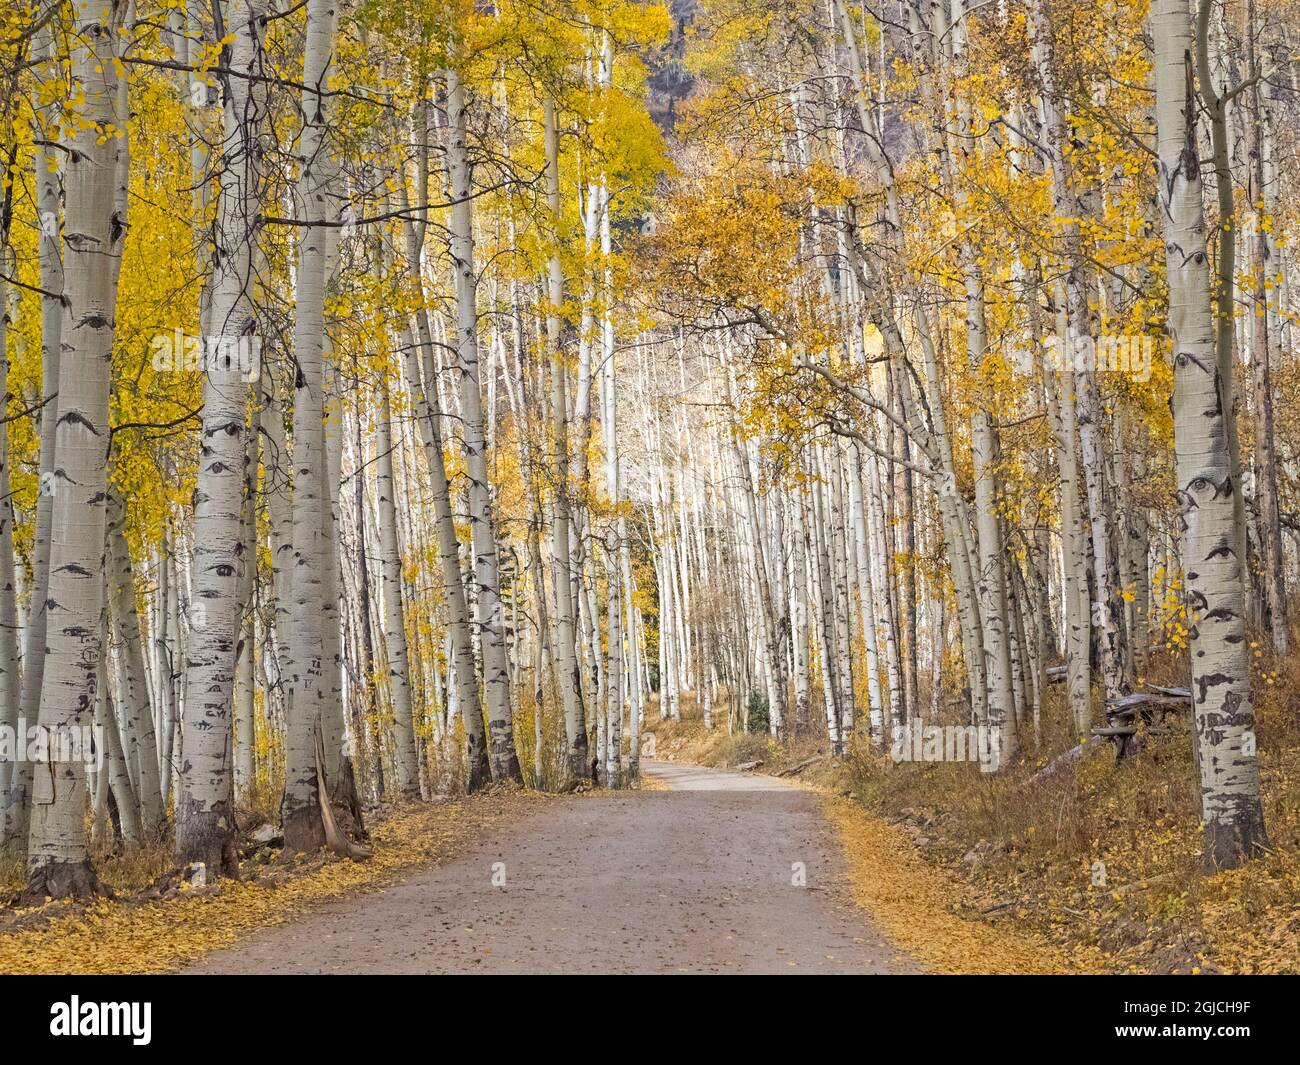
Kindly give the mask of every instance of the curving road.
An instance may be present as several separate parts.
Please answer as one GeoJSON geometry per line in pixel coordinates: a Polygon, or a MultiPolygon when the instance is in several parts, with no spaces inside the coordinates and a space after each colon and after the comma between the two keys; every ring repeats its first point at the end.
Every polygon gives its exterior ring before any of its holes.
{"type": "Polygon", "coordinates": [[[822,819],[815,796],[770,778],[662,762],[643,762],[643,770],[669,789],[563,800],[451,860],[376,892],[325,903],[300,920],[255,934],[186,971],[198,973],[878,973],[912,971],[850,901],[833,829],[822,819]]]}

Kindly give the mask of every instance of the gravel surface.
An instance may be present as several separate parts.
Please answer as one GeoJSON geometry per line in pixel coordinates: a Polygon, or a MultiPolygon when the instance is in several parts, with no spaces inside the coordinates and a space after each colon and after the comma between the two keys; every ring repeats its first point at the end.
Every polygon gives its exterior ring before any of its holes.
{"type": "Polygon", "coordinates": [[[816,796],[768,777],[650,761],[642,768],[670,789],[564,799],[446,862],[377,892],[331,901],[293,922],[254,934],[235,947],[211,954],[188,973],[867,973],[914,972],[851,901],[833,829],[823,820],[816,796]]]}

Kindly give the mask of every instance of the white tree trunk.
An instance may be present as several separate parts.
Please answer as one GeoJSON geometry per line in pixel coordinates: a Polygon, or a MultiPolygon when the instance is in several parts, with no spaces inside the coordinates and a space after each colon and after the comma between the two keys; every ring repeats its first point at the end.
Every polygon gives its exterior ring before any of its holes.
{"type": "Polygon", "coordinates": [[[872,552],[868,537],[867,514],[863,499],[863,456],[860,448],[854,447],[850,469],[850,507],[853,524],[854,550],[859,592],[859,614],[864,636],[869,707],[869,730],[873,745],[880,749],[884,744],[883,707],[879,681],[879,660],[875,614],[875,594],[870,561],[872,552]]]}
{"type": "MultiPolygon", "coordinates": [[[[448,664],[454,680],[452,688],[465,728],[468,769],[467,787],[472,791],[481,788],[490,778],[486,738],[480,709],[469,618],[447,478],[436,389],[433,382],[423,383],[415,355],[416,346],[408,327],[399,331],[399,342],[405,353],[405,375],[412,394],[430,478],[431,504],[434,511],[442,586],[448,621],[448,635],[453,648],[448,664]]],[[[425,316],[417,315],[416,323],[420,331],[419,349],[428,352],[432,344],[425,316]]],[[[408,229],[408,255],[418,263],[417,247],[408,229]]]]}
{"type": "Polygon", "coordinates": [[[394,441],[391,431],[392,417],[387,384],[385,380],[379,386],[382,391],[381,409],[375,422],[377,524],[379,529],[381,599],[388,681],[387,689],[392,717],[396,788],[403,797],[418,797],[418,761],[409,677],[408,654],[402,599],[402,562],[398,539],[397,514],[392,456],[394,441]]]}
{"type": "Polygon", "coordinates": [[[457,317],[456,347],[461,375],[461,410],[468,481],[469,507],[475,588],[475,616],[483,662],[483,695],[487,718],[489,753],[493,775],[499,781],[523,782],[513,737],[513,715],[500,588],[496,533],[484,425],[477,325],[477,277],[474,256],[472,182],[466,139],[466,89],[456,70],[447,70],[447,103],[448,115],[447,162],[452,204],[450,215],[450,251],[455,284],[457,317]]]}
{"type": "Polygon", "coordinates": [[[257,504],[261,406],[254,402],[251,421],[245,442],[240,533],[243,554],[237,596],[239,624],[233,697],[234,707],[234,793],[237,800],[248,796],[256,775],[255,701],[256,612],[255,600],[258,576],[257,504]]]}
{"type": "MultiPolygon", "coordinates": [[[[65,224],[66,321],[59,377],[59,416],[55,437],[54,493],[44,672],[38,725],[48,733],[91,725],[101,644],[109,390],[116,296],[113,271],[105,261],[120,253],[120,232],[115,232],[113,144],[104,130],[126,119],[116,114],[117,76],[116,38],[122,7],[77,0],[72,4],[71,77],[83,100],[67,169],[65,224]]],[[[84,766],[76,760],[35,766],[26,893],[30,898],[83,896],[99,890],[89,861],[84,821],[86,795],[84,766]]]]}
{"type": "Polygon", "coordinates": [[[329,99],[324,93],[332,63],[336,14],[335,0],[309,0],[307,7],[298,185],[295,201],[307,225],[300,231],[295,295],[296,317],[294,334],[293,481],[292,486],[293,560],[288,683],[286,703],[285,779],[281,810],[286,846],[295,852],[310,852],[325,844],[325,836],[318,797],[317,740],[324,700],[323,657],[322,516],[328,504],[324,442],[324,304],[328,262],[326,222],[332,222],[337,212],[330,208],[331,183],[334,173],[326,136],[330,114],[329,99]]]}
{"type": "MultiPolygon", "coordinates": [[[[590,779],[591,773],[579,664],[576,653],[576,625],[573,589],[574,571],[570,542],[570,509],[567,358],[559,309],[564,303],[564,274],[559,252],[560,234],[555,234],[556,246],[549,259],[547,332],[551,353],[551,410],[552,424],[551,457],[554,486],[552,525],[552,563],[555,604],[556,679],[562,695],[568,751],[567,766],[570,776],[578,780],[590,779]]],[[[560,225],[561,213],[558,133],[555,101],[548,97],[544,103],[547,191],[550,212],[555,225],[560,225]]]]}
{"type": "MultiPolygon", "coordinates": [[[[13,545],[14,510],[11,493],[8,422],[0,422],[0,725],[12,735],[18,720],[21,697],[21,681],[18,656],[18,590],[15,579],[13,545]]],[[[0,279],[0,395],[4,396],[3,407],[7,410],[9,394],[8,321],[8,296],[6,283],[0,279]]],[[[7,795],[10,779],[17,762],[0,757],[0,802],[7,795]]],[[[0,815],[0,844],[4,844],[5,818],[0,815]]],[[[0,256],[8,250],[0,247],[0,256]]]]}
{"type": "Polygon", "coordinates": [[[137,608],[134,576],[125,534],[126,511],[124,503],[116,488],[110,488],[108,502],[108,576],[110,592],[109,609],[120,648],[119,658],[122,668],[122,700],[117,703],[119,717],[128,720],[132,744],[126,755],[135,772],[136,791],[144,831],[160,836],[166,829],[166,815],[161,792],[154,720],[144,662],[142,631],[137,608]]]}
{"type": "Polygon", "coordinates": [[[1191,79],[1192,31],[1185,0],[1153,0],[1151,22],[1154,37],[1159,199],[1163,220],[1169,291],[1169,332],[1173,342],[1175,454],[1189,627],[1195,728],[1198,747],[1204,833],[1203,859],[1207,869],[1233,867],[1267,844],[1261,805],[1247,645],[1244,630],[1244,576],[1236,539],[1228,419],[1216,356],[1201,180],[1196,137],[1196,108],[1191,79]]]}
{"type": "Polygon", "coordinates": [[[183,863],[203,863],[209,878],[238,872],[232,798],[232,707],[236,650],[240,624],[238,589],[245,548],[240,535],[245,431],[256,329],[251,276],[258,230],[257,215],[261,179],[260,126],[264,105],[260,84],[240,75],[260,72],[263,56],[260,0],[238,0],[227,9],[232,74],[224,83],[224,138],[208,329],[226,345],[246,344],[246,359],[209,358],[204,379],[204,406],[199,476],[195,494],[194,539],[191,569],[193,592],[190,601],[179,790],[177,804],[177,855],[183,863]]]}
{"type": "MultiPolygon", "coordinates": [[[[33,182],[37,190],[39,279],[41,290],[41,408],[39,412],[39,477],[32,550],[32,583],[22,656],[20,716],[30,723],[38,718],[46,659],[47,611],[55,471],[55,441],[59,409],[58,395],[62,346],[64,277],[60,220],[61,187],[63,154],[47,147],[33,154],[33,182]]],[[[11,857],[24,857],[29,837],[33,764],[21,759],[13,767],[4,791],[0,791],[0,847],[11,857]]],[[[53,26],[47,26],[34,39],[34,51],[47,65],[53,61],[53,26]]],[[[44,122],[54,121],[58,105],[52,101],[41,108],[44,122]]]]}
{"type": "MultiPolygon", "coordinates": [[[[1091,726],[1091,607],[1088,587],[1087,538],[1083,528],[1082,507],[1076,446],[1077,429],[1073,391],[1046,360],[1042,369],[1047,410],[1056,447],[1057,465],[1061,482],[1060,501],[1064,603],[1063,611],[1067,673],[1067,695],[1077,735],[1086,738],[1091,726]]],[[[1063,306],[1060,314],[1061,324],[1068,330],[1066,313],[1063,306]]]]}

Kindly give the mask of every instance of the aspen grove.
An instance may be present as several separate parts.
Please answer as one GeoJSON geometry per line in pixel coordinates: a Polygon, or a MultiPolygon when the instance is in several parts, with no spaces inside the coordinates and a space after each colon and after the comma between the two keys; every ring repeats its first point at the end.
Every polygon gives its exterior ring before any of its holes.
{"type": "Polygon", "coordinates": [[[1296,228],[1300,223],[1300,7],[1292,0],[670,0],[9,0],[0,12],[0,369],[0,727],[0,854],[21,872],[23,902],[98,896],[105,855],[159,847],[186,883],[237,877],[247,830],[270,821],[288,853],[370,857],[375,809],[488,790],[632,789],[680,723],[876,773],[904,773],[930,727],[973,729],[982,776],[1023,782],[1022,796],[1106,760],[1122,775],[1154,758],[1177,766],[1168,801],[1195,825],[1196,865],[1208,875],[1297,847],[1283,751],[1300,726],[1291,622],[1300,575],[1296,228]],[[93,732],[95,758],[69,757],[61,737],[93,732]]]}

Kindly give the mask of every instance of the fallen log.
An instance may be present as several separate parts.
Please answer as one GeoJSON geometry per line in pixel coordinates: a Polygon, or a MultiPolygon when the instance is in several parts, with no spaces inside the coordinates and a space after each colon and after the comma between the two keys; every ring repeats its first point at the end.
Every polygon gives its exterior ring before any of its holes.
{"type": "Polygon", "coordinates": [[[794,766],[782,770],[776,773],[775,776],[782,777],[793,775],[801,771],[811,765],[824,759],[826,755],[817,755],[801,762],[794,766]]]}
{"type": "Polygon", "coordinates": [[[1087,755],[1100,748],[1105,740],[1101,737],[1095,735],[1060,755],[1028,778],[1027,784],[1034,784],[1053,775],[1062,769],[1081,760],[1087,755]]]}
{"type": "Polygon", "coordinates": [[[1107,714],[1111,715],[1121,712],[1132,712],[1144,708],[1174,708],[1183,704],[1187,701],[1181,697],[1152,693],[1132,693],[1120,697],[1107,704],[1107,714]]]}

